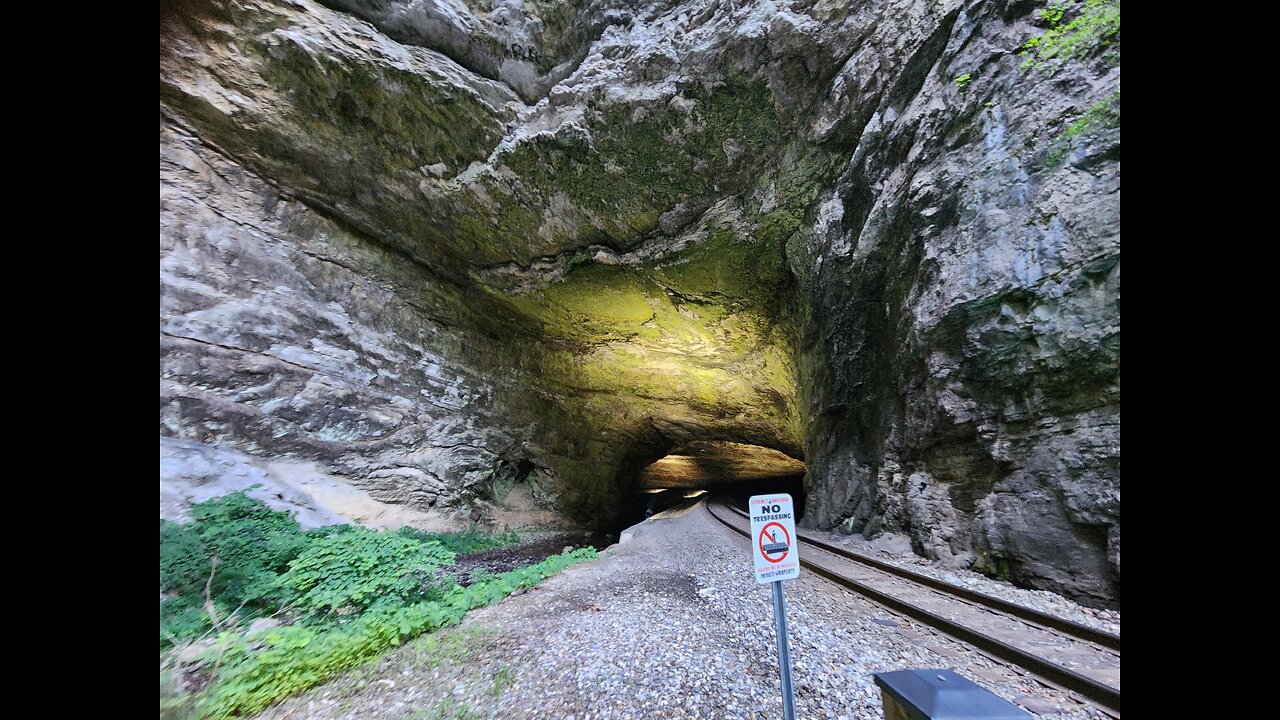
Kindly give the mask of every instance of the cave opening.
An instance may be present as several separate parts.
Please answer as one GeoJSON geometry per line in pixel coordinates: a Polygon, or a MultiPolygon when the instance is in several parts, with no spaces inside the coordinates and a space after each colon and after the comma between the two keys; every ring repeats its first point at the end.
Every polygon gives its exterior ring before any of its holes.
{"type": "Polygon", "coordinates": [[[622,467],[617,525],[619,531],[659,513],[709,497],[722,497],[743,508],[751,495],[776,492],[791,493],[798,507],[797,520],[804,515],[806,464],[784,451],[761,445],[716,439],[677,441],[641,444],[622,467]]]}

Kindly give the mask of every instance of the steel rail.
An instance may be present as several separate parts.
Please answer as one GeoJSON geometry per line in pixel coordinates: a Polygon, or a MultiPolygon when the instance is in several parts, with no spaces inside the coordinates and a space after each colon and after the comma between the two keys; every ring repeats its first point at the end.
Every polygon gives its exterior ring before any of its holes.
{"type": "MultiPolygon", "coordinates": [[[[1091,642],[1116,651],[1120,651],[1120,636],[1049,614],[906,569],[811,537],[798,530],[801,539],[807,544],[848,559],[970,601],[988,608],[1062,632],[1084,641],[1091,642]]],[[[725,502],[725,507],[743,518],[749,518],[748,514],[725,502]]]]}
{"type": "MultiPolygon", "coordinates": [[[[1119,690],[971,628],[965,626],[862,583],[842,576],[802,556],[802,565],[836,584],[856,592],[874,601],[974,646],[992,656],[1018,666],[1051,683],[1076,693],[1096,703],[1118,718],[1120,711],[1120,694],[1119,690]]],[[[733,531],[749,539],[749,532],[717,514],[712,507],[718,502],[708,502],[705,507],[711,516],[733,531]]],[[[840,553],[830,553],[855,562],[861,562],[860,558],[846,557],[840,553]]],[[[947,586],[948,591],[955,586],[947,586]]]]}

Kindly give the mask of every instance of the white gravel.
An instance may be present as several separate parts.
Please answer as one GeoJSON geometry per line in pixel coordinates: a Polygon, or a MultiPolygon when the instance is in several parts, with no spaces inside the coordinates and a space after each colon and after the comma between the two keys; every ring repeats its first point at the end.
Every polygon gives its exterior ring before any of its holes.
{"type": "MultiPolygon", "coordinates": [[[[1051,591],[1018,588],[1007,582],[991,578],[969,570],[952,568],[910,552],[896,552],[891,548],[894,543],[890,540],[867,541],[860,535],[846,535],[834,532],[805,529],[804,534],[813,536],[822,541],[925,575],[1094,628],[1117,634],[1121,632],[1119,611],[1087,607],[1051,591]]],[[[909,541],[900,536],[902,545],[909,546],[909,541]]]]}
{"type": "MultiPolygon", "coordinates": [[[[712,520],[701,507],[659,515],[638,527],[631,542],[610,549],[601,560],[575,567],[534,589],[470,614],[461,627],[416,640],[383,660],[268,711],[263,718],[553,718],[571,720],[650,718],[777,718],[782,716],[769,589],[753,581],[747,542],[712,520]]],[[[882,718],[880,694],[870,674],[906,668],[950,668],[1043,718],[1104,718],[1097,711],[933,631],[804,572],[798,580],[787,582],[798,718],[882,718]]]]}

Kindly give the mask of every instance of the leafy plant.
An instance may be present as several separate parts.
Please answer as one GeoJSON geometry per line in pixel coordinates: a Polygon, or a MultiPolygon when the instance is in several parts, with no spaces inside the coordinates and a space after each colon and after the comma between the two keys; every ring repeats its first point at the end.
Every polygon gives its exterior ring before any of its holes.
{"type": "Polygon", "coordinates": [[[308,542],[290,513],[272,510],[260,501],[238,492],[194,505],[190,511],[192,522],[186,525],[160,520],[160,591],[170,597],[161,603],[161,648],[177,640],[191,639],[239,611],[241,618],[263,614],[279,607],[283,596],[274,581],[308,542]]]}
{"type": "Polygon", "coordinates": [[[570,566],[598,556],[593,548],[584,548],[549,558],[539,563],[495,576],[492,580],[464,588],[455,587],[442,597],[397,608],[378,604],[348,623],[337,626],[295,625],[273,629],[258,637],[247,639],[235,633],[220,634],[217,647],[209,652],[222,658],[217,677],[197,704],[206,717],[222,718],[256,712],[277,701],[315,685],[364,662],[414,636],[460,622],[469,610],[495,602],[520,588],[529,587],[570,566]]]}
{"type": "Polygon", "coordinates": [[[477,568],[469,573],[468,578],[469,584],[473,584],[491,582],[495,576],[492,572],[484,568],[477,568]]]}
{"type": "Polygon", "coordinates": [[[1051,5],[1040,11],[1041,18],[1049,24],[1050,28],[1056,28],[1060,23],[1063,17],[1070,6],[1065,5],[1051,5]]]}
{"type": "Polygon", "coordinates": [[[966,89],[971,79],[971,73],[965,73],[955,78],[954,81],[957,87],[962,91],[966,89]]]}
{"type": "Polygon", "coordinates": [[[454,553],[444,549],[438,542],[424,542],[399,533],[378,532],[364,528],[354,528],[325,537],[314,539],[302,550],[276,582],[289,604],[312,614],[362,612],[378,602],[396,606],[440,596],[444,589],[436,571],[454,563],[454,553]]]}
{"type": "MultiPolygon", "coordinates": [[[[470,609],[490,603],[596,554],[591,548],[548,558],[541,563],[498,575],[476,572],[469,587],[462,588],[442,571],[453,564],[456,552],[476,552],[517,543],[514,532],[494,536],[473,530],[460,533],[380,532],[348,524],[302,532],[290,513],[276,511],[240,492],[192,506],[190,524],[160,522],[161,649],[219,629],[215,644],[203,655],[217,673],[195,705],[202,714],[220,717],[256,710],[373,658],[409,637],[459,622],[470,609]],[[240,620],[267,613],[284,614],[285,624],[249,638],[238,632],[240,620]]],[[[162,707],[188,708],[187,700],[162,695],[162,707]]]]}
{"type": "Polygon", "coordinates": [[[1111,45],[1118,40],[1120,31],[1120,0],[1086,0],[1080,11],[1070,22],[1062,23],[1072,5],[1052,5],[1041,11],[1041,18],[1049,24],[1049,29],[1044,33],[1029,39],[1021,45],[1022,70],[1040,67],[1053,60],[1080,58],[1090,55],[1100,48],[1111,45]]]}

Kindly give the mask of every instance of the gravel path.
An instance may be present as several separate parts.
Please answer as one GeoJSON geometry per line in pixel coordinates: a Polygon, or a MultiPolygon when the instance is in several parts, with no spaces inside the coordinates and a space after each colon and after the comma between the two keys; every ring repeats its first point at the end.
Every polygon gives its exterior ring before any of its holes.
{"type": "MultiPolygon", "coordinates": [[[[611,548],[601,560],[575,567],[531,590],[470,614],[462,626],[421,638],[381,660],[266,712],[263,718],[476,718],[587,720],[646,718],[777,718],[781,715],[769,588],[752,580],[747,542],[716,523],[700,504],[657,516],[638,527],[629,543],[611,548]]],[[[951,668],[1043,718],[1104,718],[1097,712],[909,619],[897,616],[802,570],[801,578],[787,583],[799,718],[860,719],[881,718],[880,699],[870,673],[907,668],[951,668]]]]}
{"type": "MultiPolygon", "coordinates": [[[[878,559],[934,578],[1088,626],[1116,634],[1121,633],[1121,615],[1119,611],[1086,607],[1050,591],[1018,588],[1007,582],[994,579],[969,570],[951,568],[910,552],[897,552],[884,548],[882,543],[867,541],[859,535],[846,535],[835,532],[807,529],[803,532],[827,543],[878,559]]],[[[910,542],[902,538],[904,544],[910,542]]]]}

